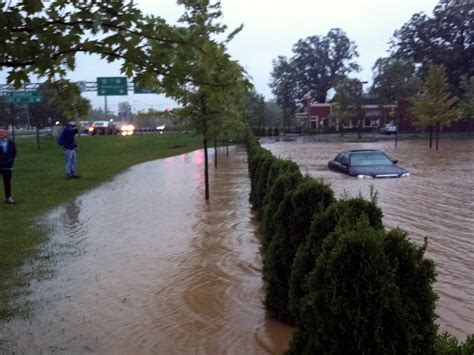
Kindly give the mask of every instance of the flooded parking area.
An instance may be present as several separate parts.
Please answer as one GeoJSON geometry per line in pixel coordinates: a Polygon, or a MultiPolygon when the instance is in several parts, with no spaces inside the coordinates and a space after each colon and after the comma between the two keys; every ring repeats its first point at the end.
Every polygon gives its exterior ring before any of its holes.
{"type": "Polygon", "coordinates": [[[44,219],[51,227],[50,242],[46,245],[38,262],[29,266],[48,269],[49,276],[33,282],[22,301],[32,307],[31,317],[13,319],[6,323],[0,323],[0,353],[149,353],[172,354],[275,354],[284,352],[291,335],[291,328],[268,317],[262,304],[264,294],[259,243],[255,236],[256,226],[248,201],[249,187],[246,152],[243,148],[233,147],[228,158],[222,153],[217,171],[210,165],[210,201],[205,203],[203,187],[203,151],[196,152],[138,165],[106,184],[49,213],[44,219]]]}
{"type": "Polygon", "coordinates": [[[411,240],[422,246],[424,237],[428,236],[427,256],[435,261],[438,276],[435,288],[439,296],[437,306],[438,322],[442,331],[447,331],[463,340],[469,334],[474,333],[474,140],[441,140],[439,152],[429,149],[427,140],[401,140],[396,148],[393,141],[385,141],[369,143],[340,143],[324,141],[318,141],[319,137],[299,137],[262,141],[264,147],[270,150],[273,154],[282,158],[288,158],[299,164],[302,172],[330,183],[337,196],[345,194],[369,196],[371,184],[378,193],[378,202],[384,214],[384,223],[387,228],[400,227],[408,232],[411,240]],[[409,178],[393,179],[358,179],[328,170],[327,164],[338,152],[351,149],[381,149],[393,159],[397,159],[400,165],[409,169],[411,174],[409,178]]]}

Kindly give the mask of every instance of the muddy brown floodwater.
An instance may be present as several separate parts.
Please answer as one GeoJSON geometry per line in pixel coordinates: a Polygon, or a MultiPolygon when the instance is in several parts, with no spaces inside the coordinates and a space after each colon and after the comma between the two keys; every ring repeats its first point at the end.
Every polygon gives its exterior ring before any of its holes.
{"type": "Polygon", "coordinates": [[[263,146],[277,156],[288,158],[298,163],[303,173],[307,173],[316,178],[321,178],[330,183],[337,196],[346,193],[356,196],[359,192],[366,197],[370,197],[370,185],[374,186],[378,194],[378,202],[384,214],[384,225],[389,228],[400,227],[408,232],[412,241],[418,245],[423,245],[424,236],[428,237],[427,257],[435,261],[438,275],[435,288],[439,296],[437,306],[438,322],[442,331],[447,331],[463,340],[474,331],[474,140],[440,140],[440,151],[429,150],[427,140],[408,140],[399,142],[398,147],[394,147],[394,141],[367,143],[339,143],[318,141],[318,137],[302,137],[292,140],[268,141],[263,146]],[[411,174],[409,178],[393,179],[361,180],[327,170],[327,162],[335,157],[338,152],[346,149],[382,149],[393,159],[397,159],[400,165],[409,169],[411,174]]]}
{"type": "Polygon", "coordinates": [[[249,182],[245,149],[232,147],[229,158],[221,155],[218,169],[210,168],[211,199],[207,204],[203,197],[203,155],[201,151],[138,165],[106,184],[49,213],[43,220],[51,226],[50,241],[44,248],[40,260],[24,268],[40,268],[48,271],[48,276],[33,282],[22,301],[33,309],[30,317],[13,319],[6,323],[0,323],[0,353],[85,353],[89,352],[114,353],[206,354],[278,354],[286,349],[291,333],[291,328],[268,317],[262,304],[264,292],[261,274],[261,256],[255,235],[256,225],[248,204],[249,182]]]}

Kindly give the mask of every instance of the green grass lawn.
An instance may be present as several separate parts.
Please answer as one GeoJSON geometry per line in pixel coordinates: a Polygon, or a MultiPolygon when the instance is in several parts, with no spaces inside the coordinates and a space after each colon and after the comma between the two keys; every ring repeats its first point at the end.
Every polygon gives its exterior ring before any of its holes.
{"type": "Polygon", "coordinates": [[[35,139],[20,139],[16,141],[18,153],[12,180],[12,191],[17,204],[13,205],[3,204],[3,184],[0,193],[1,197],[0,212],[0,320],[9,317],[19,311],[10,302],[28,281],[29,277],[16,272],[25,261],[35,256],[38,246],[45,240],[47,233],[34,223],[36,218],[50,209],[74,198],[85,191],[89,190],[110,179],[117,174],[138,163],[184,153],[200,148],[202,141],[200,137],[188,134],[168,133],[131,136],[113,136],[77,137],[78,149],[77,153],[78,161],[77,172],[82,178],[70,180],[65,178],[65,165],[62,149],[52,137],[41,138],[39,151],[35,139]]]}

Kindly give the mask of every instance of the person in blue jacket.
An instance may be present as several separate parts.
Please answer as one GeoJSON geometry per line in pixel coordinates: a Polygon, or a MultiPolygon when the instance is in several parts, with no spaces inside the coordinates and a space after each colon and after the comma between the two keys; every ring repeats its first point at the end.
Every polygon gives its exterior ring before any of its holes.
{"type": "Polygon", "coordinates": [[[64,149],[64,153],[66,164],[66,177],[72,179],[81,177],[76,174],[76,166],[77,162],[76,155],[76,151],[77,145],[75,140],[75,136],[78,132],[75,122],[70,122],[64,129],[61,135],[61,144],[64,149]]]}
{"type": "Polygon", "coordinates": [[[8,138],[8,131],[0,128],[0,173],[3,177],[4,190],[6,199],[5,198],[5,203],[10,204],[14,204],[15,202],[12,196],[11,189],[11,183],[13,168],[14,160],[16,156],[16,147],[13,141],[8,138]]]}

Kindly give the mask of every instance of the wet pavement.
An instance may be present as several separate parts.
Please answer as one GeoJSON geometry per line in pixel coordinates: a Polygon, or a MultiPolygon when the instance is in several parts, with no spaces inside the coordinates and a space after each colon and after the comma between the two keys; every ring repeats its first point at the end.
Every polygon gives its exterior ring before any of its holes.
{"type": "Polygon", "coordinates": [[[53,353],[145,353],[178,354],[202,353],[215,354],[249,354],[280,353],[286,349],[291,333],[291,328],[268,317],[262,304],[264,294],[259,243],[255,236],[256,226],[248,201],[249,187],[246,153],[243,148],[232,147],[228,159],[221,153],[218,169],[210,168],[211,199],[209,203],[204,202],[203,179],[203,151],[196,152],[138,165],[106,184],[49,213],[45,219],[51,227],[50,242],[44,246],[41,259],[29,268],[47,268],[50,276],[32,283],[22,302],[28,304],[34,310],[28,319],[17,318],[0,325],[0,352],[53,353]]]}

